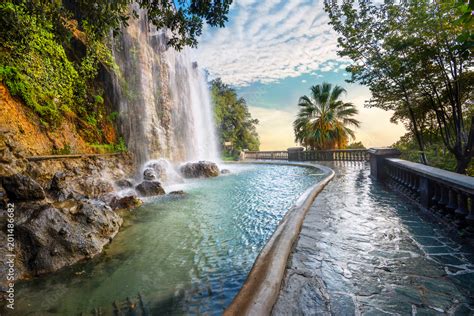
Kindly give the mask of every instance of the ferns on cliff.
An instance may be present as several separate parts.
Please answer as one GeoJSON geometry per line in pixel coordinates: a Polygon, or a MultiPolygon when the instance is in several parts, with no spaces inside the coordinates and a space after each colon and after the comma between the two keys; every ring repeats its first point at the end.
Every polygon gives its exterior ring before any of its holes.
{"type": "Polygon", "coordinates": [[[62,14],[61,5],[54,2],[50,4],[38,4],[39,8],[35,11],[33,2],[7,1],[0,4],[0,79],[8,88],[11,94],[20,98],[36,113],[45,127],[53,129],[66,118],[76,123],[89,141],[94,142],[104,141],[101,129],[102,122],[107,121],[107,115],[101,92],[93,82],[98,73],[100,63],[114,70],[115,66],[110,50],[98,37],[87,35],[87,24],[82,31],[77,29],[77,24],[62,14]],[[101,102],[96,102],[100,98],[101,102]]]}

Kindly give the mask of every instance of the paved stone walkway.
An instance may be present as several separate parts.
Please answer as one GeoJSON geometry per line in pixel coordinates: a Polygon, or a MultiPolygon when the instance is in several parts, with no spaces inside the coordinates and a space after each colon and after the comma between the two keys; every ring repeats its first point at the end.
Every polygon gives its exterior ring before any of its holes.
{"type": "Polygon", "coordinates": [[[423,219],[415,205],[386,190],[369,177],[368,165],[351,163],[326,164],[336,171],[336,176],[316,199],[305,220],[300,237],[288,262],[286,275],[278,301],[273,310],[274,315],[474,315],[474,255],[471,249],[458,244],[446,236],[437,225],[423,219]]]}

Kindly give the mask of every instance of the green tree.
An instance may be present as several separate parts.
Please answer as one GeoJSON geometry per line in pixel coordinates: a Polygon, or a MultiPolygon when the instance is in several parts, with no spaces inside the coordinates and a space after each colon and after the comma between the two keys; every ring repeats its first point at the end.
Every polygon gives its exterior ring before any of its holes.
{"type": "Polygon", "coordinates": [[[342,56],[351,58],[353,63],[348,69],[352,74],[351,82],[358,82],[368,86],[372,93],[372,98],[366,105],[395,111],[397,118],[406,121],[418,144],[422,162],[426,163],[422,122],[426,121],[425,116],[434,119],[445,146],[455,157],[457,162],[456,172],[464,173],[474,153],[474,120],[472,116],[465,119],[471,106],[472,90],[471,78],[473,62],[472,56],[473,38],[470,20],[458,17],[465,17],[466,6],[455,0],[439,1],[420,0],[386,1],[378,6],[371,1],[359,0],[356,5],[355,0],[348,0],[339,5],[337,1],[326,0],[326,10],[329,14],[332,26],[341,35],[338,39],[340,49],[338,53],[342,56]]]}
{"type": "Polygon", "coordinates": [[[259,150],[260,143],[257,135],[256,127],[258,120],[252,118],[248,110],[245,99],[239,98],[235,90],[223,83],[220,79],[212,80],[211,87],[211,92],[214,108],[215,120],[218,132],[220,143],[222,147],[226,142],[231,142],[233,150],[238,151],[246,149],[253,151],[259,150]]]}
{"type": "Polygon", "coordinates": [[[167,28],[171,33],[169,44],[180,50],[185,46],[197,46],[197,38],[201,35],[204,22],[211,26],[223,27],[227,20],[227,16],[232,0],[136,0],[112,0],[106,1],[84,0],[54,0],[50,1],[36,0],[12,0],[16,4],[22,4],[34,15],[54,21],[59,30],[63,20],[74,19],[78,21],[80,30],[88,27],[97,38],[102,38],[109,35],[110,31],[119,32],[121,26],[126,26],[129,19],[137,16],[137,7],[132,7],[133,2],[137,4],[139,9],[146,9],[147,17],[158,29],[167,28]]]}
{"type": "Polygon", "coordinates": [[[355,142],[351,143],[347,146],[346,145],[346,149],[366,149],[366,148],[360,140],[359,142],[355,142]]]}
{"type": "Polygon", "coordinates": [[[355,139],[354,132],[348,126],[359,127],[360,122],[352,117],[359,112],[352,103],[347,103],[340,100],[342,94],[346,92],[344,89],[336,85],[333,89],[331,84],[325,83],[311,87],[311,96],[302,96],[299,100],[300,109],[297,118],[294,122],[295,140],[308,148],[322,150],[326,149],[343,148],[347,145],[350,138],[355,139]]]}

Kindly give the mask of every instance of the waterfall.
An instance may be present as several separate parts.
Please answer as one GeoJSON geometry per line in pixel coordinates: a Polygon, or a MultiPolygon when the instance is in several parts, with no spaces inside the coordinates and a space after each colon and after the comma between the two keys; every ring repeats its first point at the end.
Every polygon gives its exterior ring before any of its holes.
{"type": "Polygon", "coordinates": [[[113,89],[114,101],[118,104],[119,120],[119,131],[123,135],[130,151],[134,154],[136,162],[140,165],[150,160],[167,159],[175,163],[184,161],[207,160],[215,161],[219,159],[213,114],[209,91],[204,73],[191,58],[191,52],[188,48],[179,52],[167,46],[167,31],[158,30],[148,22],[146,12],[135,7],[139,17],[130,19],[128,26],[123,28],[121,34],[113,38],[113,52],[119,71],[114,80],[113,89]]]}

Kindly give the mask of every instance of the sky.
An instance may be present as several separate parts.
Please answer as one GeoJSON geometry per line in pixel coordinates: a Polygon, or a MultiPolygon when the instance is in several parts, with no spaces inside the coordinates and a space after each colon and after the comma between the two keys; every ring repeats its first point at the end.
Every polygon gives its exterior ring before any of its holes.
{"type": "Polygon", "coordinates": [[[234,0],[229,13],[229,20],[224,28],[211,28],[205,27],[195,54],[199,65],[207,70],[212,78],[220,77],[223,81],[236,89],[239,95],[245,98],[253,117],[259,119],[258,131],[261,143],[261,150],[280,150],[295,146],[292,125],[298,110],[298,98],[309,93],[310,86],[327,82],[343,86],[347,91],[344,100],[355,104],[359,111],[357,118],[361,121],[361,127],[356,130],[356,141],[362,141],[366,147],[389,146],[399,139],[405,132],[404,127],[390,122],[391,113],[378,109],[364,107],[364,102],[370,99],[370,92],[367,87],[344,82],[349,77],[344,68],[351,62],[337,55],[337,35],[328,24],[328,17],[323,8],[323,0],[234,0]]]}

